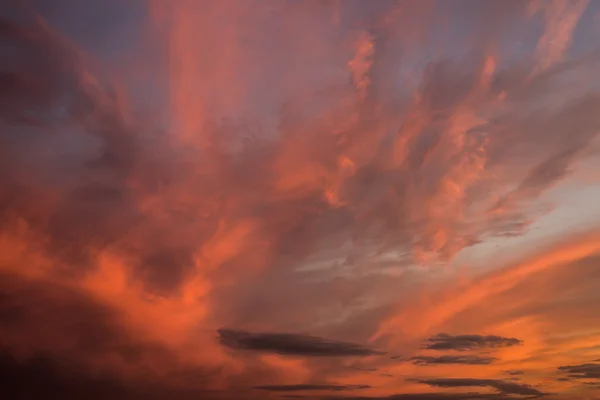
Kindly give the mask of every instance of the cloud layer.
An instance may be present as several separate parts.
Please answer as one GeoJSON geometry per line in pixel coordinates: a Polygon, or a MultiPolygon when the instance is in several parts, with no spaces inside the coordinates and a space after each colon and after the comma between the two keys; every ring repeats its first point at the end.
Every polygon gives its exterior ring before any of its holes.
{"type": "Polygon", "coordinates": [[[130,2],[89,0],[29,1],[0,0],[0,376],[0,398],[62,398],[258,400],[290,397],[352,399],[461,399],[588,398],[598,378],[600,239],[598,204],[600,107],[598,28],[599,5],[589,1],[462,1],[306,1],[130,2]]]}

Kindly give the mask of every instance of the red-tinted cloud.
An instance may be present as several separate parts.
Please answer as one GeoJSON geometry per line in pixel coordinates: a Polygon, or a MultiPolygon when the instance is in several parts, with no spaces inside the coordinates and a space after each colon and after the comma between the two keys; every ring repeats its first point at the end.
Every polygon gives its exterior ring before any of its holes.
{"type": "Polygon", "coordinates": [[[568,195],[598,196],[593,179],[600,130],[597,44],[593,1],[531,1],[479,2],[408,1],[348,2],[179,1],[111,2],[61,0],[53,3],[0,1],[0,363],[5,397],[266,399],[288,396],[391,399],[525,398],[549,393],[558,398],[583,398],[593,386],[600,328],[597,322],[600,239],[592,211],[573,207],[568,195]],[[575,215],[586,222],[573,233],[557,215],[575,215]]]}

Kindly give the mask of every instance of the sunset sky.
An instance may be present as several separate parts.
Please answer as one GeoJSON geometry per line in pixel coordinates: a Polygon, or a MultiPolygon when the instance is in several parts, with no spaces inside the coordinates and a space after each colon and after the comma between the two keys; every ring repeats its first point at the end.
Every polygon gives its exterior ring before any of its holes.
{"type": "Polygon", "coordinates": [[[457,400],[600,399],[600,0],[0,0],[0,399],[306,400],[457,400]]]}

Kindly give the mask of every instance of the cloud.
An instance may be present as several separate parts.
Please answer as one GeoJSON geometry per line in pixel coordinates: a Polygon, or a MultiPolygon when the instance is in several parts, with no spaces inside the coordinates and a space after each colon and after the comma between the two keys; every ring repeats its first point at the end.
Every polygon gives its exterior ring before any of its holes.
{"type": "Polygon", "coordinates": [[[492,349],[519,345],[522,343],[519,339],[490,335],[485,336],[476,334],[468,335],[455,335],[455,336],[444,333],[441,333],[427,339],[427,343],[424,348],[431,350],[451,350],[462,351],[491,348],[492,349]]]}
{"type": "MultiPolygon", "coordinates": [[[[458,399],[456,393],[416,393],[412,383],[392,378],[412,375],[417,365],[433,365],[442,376],[457,369],[473,371],[487,391],[501,388],[493,378],[510,368],[530,369],[534,355],[511,334],[542,348],[552,335],[537,338],[535,329],[547,322],[531,318],[512,331],[506,313],[482,312],[489,325],[507,325],[504,330],[482,329],[479,318],[461,318],[472,306],[518,285],[523,278],[574,258],[552,253],[545,260],[493,272],[453,291],[455,269],[436,269],[470,247],[489,248],[498,237],[518,239],[545,211],[548,191],[571,177],[599,131],[597,82],[598,57],[579,36],[591,35],[584,6],[549,8],[542,27],[527,18],[525,1],[507,0],[500,6],[470,0],[450,7],[443,0],[406,5],[390,0],[375,2],[247,2],[136,2],[136,12],[114,0],[109,8],[100,0],[41,2],[31,15],[21,15],[0,3],[0,241],[0,279],[0,342],[6,346],[3,363],[17,374],[14,398],[27,391],[32,369],[40,372],[40,387],[67,397],[85,397],[85,390],[115,397],[262,399],[287,391],[362,387],[364,396],[403,393],[387,398],[458,399]],[[467,332],[494,332],[505,336],[439,335],[425,343],[431,351],[493,351],[498,363],[489,355],[417,355],[419,342],[444,329],[467,332]],[[402,342],[362,345],[379,328],[402,342]],[[217,345],[214,332],[224,326],[255,327],[260,333],[221,328],[217,345]],[[375,356],[385,352],[406,354],[402,363],[375,356]],[[360,357],[361,370],[348,367],[352,357],[360,357]],[[339,385],[298,385],[294,382],[335,382],[339,385]],[[329,22],[334,3],[339,22],[329,22]]],[[[488,394],[471,393],[459,398],[491,398],[488,394]]],[[[551,365],[568,365],[567,357],[551,365]]],[[[537,380],[535,372],[522,380],[537,380]]]]}
{"type": "Polygon", "coordinates": [[[431,378],[433,379],[419,380],[419,382],[427,385],[445,388],[470,387],[490,387],[495,389],[504,394],[510,394],[528,396],[540,396],[545,394],[529,385],[503,381],[504,380],[488,379],[464,378],[431,378]]]}
{"type": "Polygon", "coordinates": [[[288,333],[252,333],[238,330],[226,329],[218,330],[220,343],[225,346],[234,349],[238,349],[249,350],[286,355],[309,356],[316,357],[342,357],[361,356],[380,355],[385,354],[355,343],[340,341],[329,340],[314,336],[288,333]]]}
{"type": "Polygon", "coordinates": [[[338,391],[353,390],[368,389],[372,387],[368,385],[336,385],[314,384],[297,384],[295,385],[275,385],[255,386],[256,389],[278,392],[299,391],[338,391]]]}
{"type": "Polygon", "coordinates": [[[0,323],[3,328],[0,334],[0,364],[3,393],[15,398],[35,398],[51,396],[64,399],[91,398],[103,398],[126,399],[142,397],[152,399],[172,398],[171,396],[186,398],[201,396],[209,398],[206,386],[218,373],[180,359],[178,355],[162,344],[135,335],[127,328],[125,316],[119,311],[92,298],[79,289],[44,280],[25,278],[2,272],[0,282],[0,323]],[[146,369],[148,365],[161,366],[151,372],[146,369]],[[151,383],[144,381],[152,375],[151,383]]]}
{"type": "MultiPolygon", "coordinates": [[[[550,273],[556,268],[578,262],[597,254],[600,248],[600,243],[597,230],[591,229],[587,232],[575,234],[571,237],[547,245],[547,250],[532,255],[508,266],[492,270],[482,274],[475,274],[472,279],[456,281],[447,285],[443,290],[439,290],[428,299],[414,307],[404,310],[383,320],[378,332],[370,339],[374,340],[385,334],[407,330],[407,334],[419,336],[432,334],[439,331],[444,325],[462,313],[474,308],[484,302],[502,295],[518,287],[524,287],[520,284],[535,276],[544,273],[550,273]]],[[[446,344],[445,335],[439,338],[441,345],[451,348],[455,347],[451,341],[446,344]]],[[[468,341],[467,346],[476,346],[478,342],[472,343],[468,341]]],[[[433,342],[427,344],[436,346],[435,337],[433,342]]],[[[501,340],[495,344],[506,343],[501,340]]]]}
{"type": "MultiPolygon", "coordinates": [[[[119,88],[108,80],[101,79],[88,66],[85,55],[40,15],[25,20],[0,18],[0,37],[7,46],[2,47],[2,52],[11,51],[0,64],[0,92],[7,101],[0,102],[0,120],[7,128],[0,133],[2,168],[21,170],[18,176],[7,170],[0,174],[0,184],[4,189],[0,198],[4,211],[2,221],[3,233],[12,235],[15,221],[20,220],[27,224],[30,237],[37,237],[35,250],[56,261],[56,269],[68,270],[76,277],[95,268],[98,251],[110,248],[130,260],[129,264],[133,276],[144,283],[147,290],[165,296],[176,292],[194,265],[192,241],[184,240],[177,233],[165,238],[160,232],[168,223],[149,212],[142,212],[138,206],[141,199],[126,182],[133,179],[140,184],[146,194],[161,179],[176,181],[175,150],[155,135],[160,129],[147,120],[148,124],[132,117],[119,88]],[[136,236],[142,241],[136,244],[123,238],[139,229],[147,232],[136,236]],[[148,132],[153,139],[142,139],[139,132],[148,132]],[[56,188],[56,196],[50,201],[50,187],[56,188]],[[162,156],[156,157],[158,148],[162,148],[162,156]],[[15,136],[14,131],[27,132],[15,136]]],[[[181,220],[181,228],[185,230],[186,223],[181,220]]]]}
{"type": "Polygon", "coordinates": [[[144,381],[133,382],[130,378],[120,376],[109,369],[99,370],[91,370],[75,364],[66,363],[64,358],[37,352],[25,358],[15,356],[4,349],[0,354],[0,384],[2,388],[2,394],[7,398],[30,400],[41,398],[58,398],[68,400],[74,400],[85,398],[96,400],[104,399],[127,400],[143,398],[153,400],[157,400],[177,398],[184,400],[191,400],[199,398],[210,400],[222,398],[213,391],[202,389],[198,387],[192,389],[169,384],[162,380],[144,381]]]}
{"type": "Polygon", "coordinates": [[[415,356],[410,359],[414,364],[419,365],[451,364],[478,365],[488,365],[492,363],[497,359],[493,357],[484,357],[473,355],[445,355],[443,356],[415,356]]]}
{"type": "Polygon", "coordinates": [[[345,396],[331,397],[325,398],[324,400],[383,400],[485,400],[489,399],[506,400],[515,400],[515,397],[488,393],[444,393],[439,392],[435,393],[417,393],[395,394],[387,396],[381,396],[363,397],[353,396],[349,397],[345,396]]]}
{"type": "Polygon", "coordinates": [[[137,342],[126,333],[117,311],[94,300],[80,290],[48,281],[27,279],[12,274],[2,273],[0,288],[0,320],[4,328],[1,334],[3,345],[18,348],[21,342],[23,346],[30,346],[47,351],[53,350],[74,352],[79,354],[92,356],[112,351],[119,353],[123,350],[123,357],[133,349],[132,357],[136,355],[136,348],[127,349],[137,342]],[[60,344],[66,348],[59,348],[60,344]]]}
{"type": "Polygon", "coordinates": [[[549,67],[558,60],[562,58],[564,53],[571,43],[573,34],[585,10],[589,4],[589,0],[580,0],[568,3],[558,1],[534,3],[533,8],[537,11],[542,11],[544,16],[545,28],[544,32],[537,45],[536,50],[538,58],[538,63],[536,66],[536,72],[543,70],[549,67]]]}
{"type": "Polygon", "coordinates": [[[53,359],[39,355],[34,356],[25,362],[21,362],[5,351],[0,353],[0,383],[4,395],[8,398],[20,398],[27,399],[42,398],[50,396],[57,398],[68,399],[86,398],[95,399],[102,399],[107,398],[122,399],[131,394],[130,390],[113,377],[94,376],[86,374],[75,368],[66,369],[57,366],[53,359]]]}
{"type": "Polygon", "coordinates": [[[573,378],[577,378],[600,379],[600,364],[590,363],[586,364],[562,366],[558,368],[561,371],[569,374],[569,377],[573,378]]]}

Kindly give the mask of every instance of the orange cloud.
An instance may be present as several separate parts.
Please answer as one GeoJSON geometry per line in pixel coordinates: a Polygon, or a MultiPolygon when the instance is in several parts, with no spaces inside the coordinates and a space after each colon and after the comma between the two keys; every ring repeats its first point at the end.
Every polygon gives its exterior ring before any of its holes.
{"type": "Polygon", "coordinates": [[[37,371],[44,371],[43,387],[29,397],[58,390],[61,398],[82,398],[85,393],[114,398],[155,398],[258,399],[292,395],[402,399],[412,395],[422,399],[497,398],[555,393],[568,394],[594,386],[597,336],[594,257],[600,252],[598,232],[575,236],[558,226],[563,236],[556,246],[532,250],[529,257],[502,266],[495,260],[455,269],[456,257],[471,249],[484,253],[507,238],[519,242],[554,210],[555,192],[565,190],[575,168],[580,176],[594,175],[600,97],[594,77],[599,62],[597,50],[577,36],[591,32],[586,17],[593,2],[504,2],[502,7],[484,1],[450,6],[443,2],[360,2],[166,1],[89,3],[89,10],[70,0],[50,5],[32,1],[32,8],[14,8],[0,17],[0,272],[5,279],[0,284],[0,367],[14,383],[10,396],[19,397],[37,371]],[[237,346],[224,344],[218,334],[227,326],[239,334],[237,346]],[[531,15],[542,11],[543,32],[530,28],[531,15]]]}

